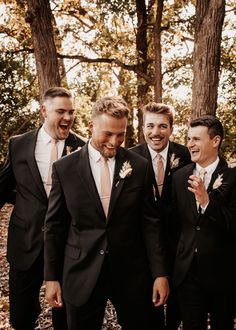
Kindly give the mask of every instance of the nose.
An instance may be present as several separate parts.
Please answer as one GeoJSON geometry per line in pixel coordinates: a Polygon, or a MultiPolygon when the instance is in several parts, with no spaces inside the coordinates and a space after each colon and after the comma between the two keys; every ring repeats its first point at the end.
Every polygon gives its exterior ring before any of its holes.
{"type": "Polygon", "coordinates": [[[155,125],[152,129],[152,134],[155,135],[160,135],[160,130],[158,126],[159,125],[155,125]]]}
{"type": "Polygon", "coordinates": [[[113,146],[117,146],[118,144],[118,137],[116,135],[112,135],[109,140],[109,143],[113,146]]]}
{"type": "Polygon", "coordinates": [[[187,144],[188,149],[189,148],[194,146],[194,140],[192,139],[188,139],[187,144]]]}
{"type": "Polygon", "coordinates": [[[65,110],[63,117],[64,120],[70,121],[73,117],[74,116],[70,115],[70,113],[66,111],[65,110]]]}

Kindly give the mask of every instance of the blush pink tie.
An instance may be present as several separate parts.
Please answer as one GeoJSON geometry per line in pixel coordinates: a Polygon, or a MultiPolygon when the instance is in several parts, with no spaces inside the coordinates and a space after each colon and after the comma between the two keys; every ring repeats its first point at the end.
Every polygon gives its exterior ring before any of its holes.
{"type": "Polygon", "coordinates": [[[58,145],[57,147],[58,140],[52,138],[51,141],[51,147],[50,160],[49,165],[48,176],[46,186],[46,190],[47,196],[49,196],[52,184],[52,166],[54,162],[58,159],[58,145]]]}
{"type": "Polygon", "coordinates": [[[107,159],[103,157],[101,157],[101,196],[100,194],[101,202],[106,216],[107,218],[109,206],[110,201],[111,187],[111,183],[109,169],[107,159]]]}
{"type": "Polygon", "coordinates": [[[159,154],[157,154],[157,182],[159,193],[160,197],[161,196],[163,187],[164,179],[164,174],[165,176],[164,170],[164,166],[162,158],[163,157],[159,154]]]}

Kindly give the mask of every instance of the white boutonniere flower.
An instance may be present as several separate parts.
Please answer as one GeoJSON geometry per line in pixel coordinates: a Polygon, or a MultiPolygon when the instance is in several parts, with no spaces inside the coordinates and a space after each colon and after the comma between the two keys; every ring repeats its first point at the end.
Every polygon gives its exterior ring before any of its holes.
{"type": "MultiPolygon", "coordinates": [[[[170,170],[171,170],[178,167],[179,165],[179,163],[180,157],[176,158],[175,152],[174,154],[173,152],[170,156],[170,170]]],[[[171,173],[169,170],[168,177],[171,173]]]]}
{"type": "Polygon", "coordinates": [[[236,167],[236,158],[230,158],[228,162],[226,163],[228,163],[228,167],[231,168],[232,168],[236,167]]]}
{"type": "Polygon", "coordinates": [[[218,174],[218,176],[213,184],[213,189],[217,189],[222,185],[223,181],[223,174],[218,174]]]}
{"type": "Polygon", "coordinates": [[[178,157],[177,159],[175,153],[172,153],[170,157],[170,169],[173,169],[178,167],[179,166],[179,162],[180,158],[178,157]]]}
{"type": "Polygon", "coordinates": [[[125,179],[125,178],[130,176],[132,172],[133,169],[132,168],[129,161],[125,161],[123,164],[121,169],[119,173],[119,178],[120,178],[116,184],[117,187],[120,181],[120,179],[125,179]]]}
{"type": "Polygon", "coordinates": [[[73,151],[73,147],[71,146],[66,146],[66,155],[68,155],[73,152],[78,151],[82,148],[80,147],[79,147],[74,150],[73,151]]]}

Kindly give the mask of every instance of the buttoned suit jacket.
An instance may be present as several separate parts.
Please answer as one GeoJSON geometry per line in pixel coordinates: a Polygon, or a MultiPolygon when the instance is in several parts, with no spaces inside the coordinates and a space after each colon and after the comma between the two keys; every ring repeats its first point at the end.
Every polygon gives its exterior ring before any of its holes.
{"type": "Polygon", "coordinates": [[[173,264],[176,251],[176,246],[178,238],[179,232],[179,225],[177,221],[176,222],[176,217],[172,217],[171,214],[172,196],[171,198],[172,190],[172,176],[177,170],[190,163],[191,161],[190,152],[189,154],[188,148],[180,144],[170,141],[168,150],[167,155],[167,162],[165,172],[163,187],[161,196],[160,196],[157,185],[154,169],[153,169],[151,156],[149,151],[147,143],[144,143],[131,148],[131,150],[139,154],[144,157],[149,161],[151,169],[151,174],[155,196],[157,206],[160,213],[167,242],[167,246],[171,265],[173,264]],[[176,160],[176,164],[171,160],[172,158],[176,160]]]}
{"type": "MultiPolygon", "coordinates": [[[[10,200],[15,204],[10,219],[8,232],[7,255],[7,259],[11,265],[20,270],[27,270],[32,264],[42,250],[43,244],[43,237],[44,223],[46,212],[48,205],[48,200],[35,158],[35,149],[39,129],[38,129],[10,138],[7,160],[0,172],[0,207],[10,200]]],[[[86,144],[77,135],[71,132],[65,142],[65,146],[63,152],[64,156],[68,151],[72,151],[86,144]]]]}
{"type": "Polygon", "coordinates": [[[154,277],[167,275],[166,257],[160,230],[160,221],[156,212],[155,203],[150,181],[148,162],[137,154],[119,147],[116,159],[113,183],[108,214],[106,219],[91,171],[87,147],[87,145],[80,150],[54,163],[53,170],[53,182],[49,202],[49,206],[45,224],[45,280],[58,280],[63,272],[63,293],[64,299],[73,305],[80,306],[86,303],[95,287],[107,250],[111,268],[111,282],[116,293],[122,299],[133,297],[133,299],[151,299],[151,290],[154,277]],[[128,161],[133,169],[131,175],[122,179],[119,174],[123,164],[128,161]]]}
{"type": "Polygon", "coordinates": [[[235,290],[236,266],[236,197],[236,168],[228,168],[227,163],[221,158],[217,167],[212,176],[208,189],[210,201],[203,215],[198,212],[194,194],[188,190],[188,177],[193,174],[195,164],[191,164],[184,167],[174,174],[173,181],[173,190],[174,214],[179,217],[181,224],[181,232],[178,244],[173,277],[174,285],[178,286],[184,281],[192,262],[194,255],[197,257],[198,273],[198,277],[201,285],[218,292],[228,290],[235,290]],[[222,182],[217,189],[217,183],[221,182],[218,176],[222,176],[222,182]]]}

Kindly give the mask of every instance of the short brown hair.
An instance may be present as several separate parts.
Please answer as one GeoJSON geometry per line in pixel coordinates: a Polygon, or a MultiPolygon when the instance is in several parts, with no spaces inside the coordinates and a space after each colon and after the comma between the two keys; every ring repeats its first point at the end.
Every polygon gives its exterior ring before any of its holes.
{"type": "Polygon", "coordinates": [[[221,139],[219,146],[219,148],[221,144],[224,136],[224,129],[222,124],[218,118],[212,115],[203,115],[203,116],[196,118],[191,121],[189,126],[192,127],[203,126],[208,128],[208,133],[211,139],[218,135],[221,139]]]}
{"type": "Polygon", "coordinates": [[[72,93],[68,90],[62,87],[52,87],[48,89],[47,89],[43,95],[42,98],[43,103],[49,98],[62,97],[73,98],[73,97],[72,93]]]}
{"type": "Polygon", "coordinates": [[[123,98],[119,96],[108,96],[101,99],[94,103],[92,110],[92,118],[94,118],[104,113],[116,118],[120,119],[125,117],[127,118],[129,113],[129,109],[127,104],[123,98]]]}
{"type": "Polygon", "coordinates": [[[163,103],[150,102],[144,106],[142,110],[143,114],[143,119],[145,122],[145,114],[148,112],[152,113],[161,114],[165,115],[167,117],[171,127],[173,126],[174,116],[174,112],[172,107],[168,105],[163,104],[163,103]]]}

